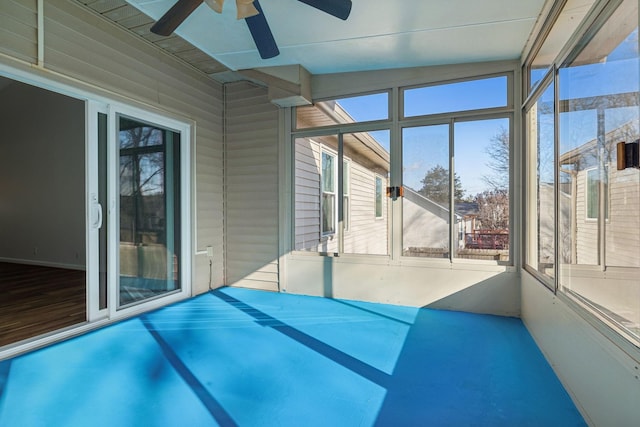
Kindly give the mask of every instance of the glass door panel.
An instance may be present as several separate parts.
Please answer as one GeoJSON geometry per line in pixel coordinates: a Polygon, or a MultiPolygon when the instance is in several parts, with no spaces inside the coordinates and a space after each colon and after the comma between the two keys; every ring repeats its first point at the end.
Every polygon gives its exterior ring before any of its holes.
{"type": "Polygon", "coordinates": [[[108,234],[107,229],[108,224],[106,210],[108,206],[107,182],[108,164],[108,135],[107,131],[108,123],[108,118],[106,113],[98,113],[98,137],[97,141],[98,151],[98,204],[97,208],[100,209],[100,228],[98,234],[99,258],[98,265],[99,290],[98,297],[98,309],[102,310],[107,308],[107,238],[108,234]]]}
{"type": "Polygon", "coordinates": [[[180,276],[180,226],[179,157],[180,133],[121,116],[118,120],[119,184],[119,273],[118,306],[120,308],[152,299],[181,289],[180,276]]]}
{"type": "Polygon", "coordinates": [[[343,134],[342,194],[343,252],[349,254],[388,255],[389,242],[390,200],[386,195],[386,189],[389,185],[390,165],[390,155],[389,150],[390,132],[386,130],[369,132],[343,134]]]}

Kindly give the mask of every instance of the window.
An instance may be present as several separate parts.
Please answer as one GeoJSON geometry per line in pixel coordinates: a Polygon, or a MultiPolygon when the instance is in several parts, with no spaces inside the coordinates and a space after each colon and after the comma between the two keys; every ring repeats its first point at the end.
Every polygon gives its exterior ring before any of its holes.
{"type": "Polygon", "coordinates": [[[589,219],[594,220],[599,218],[600,204],[604,205],[605,218],[608,219],[608,190],[607,179],[608,172],[606,167],[604,171],[604,179],[600,179],[600,171],[596,168],[594,168],[586,171],[586,218],[589,219]],[[602,193],[602,198],[599,197],[602,193]]]}
{"type": "Polygon", "coordinates": [[[404,101],[404,117],[411,117],[461,111],[466,111],[489,108],[504,107],[508,106],[507,86],[508,80],[507,76],[499,76],[490,78],[443,84],[433,85],[424,87],[407,89],[403,91],[404,101]]]}
{"type": "Polygon", "coordinates": [[[345,160],[343,163],[343,226],[343,230],[348,232],[350,221],[350,194],[349,190],[350,186],[350,162],[345,160]]]}
{"type": "Polygon", "coordinates": [[[403,255],[408,256],[435,258],[449,258],[450,238],[450,207],[449,140],[450,128],[448,124],[404,128],[402,133],[403,171],[404,196],[403,201],[403,230],[402,239],[403,255]]]}
{"type": "MultiPolygon", "coordinates": [[[[326,253],[370,254],[383,255],[388,254],[388,218],[376,218],[376,176],[384,177],[389,175],[389,155],[388,151],[389,131],[378,131],[319,135],[312,137],[298,137],[294,141],[295,250],[326,253]]],[[[382,213],[386,208],[386,199],[382,197],[382,213]]],[[[386,185],[383,177],[382,192],[386,185]]]]}
{"type": "MultiPolygon", "coordinates": [[[[617,143],[637,141],[640,136],[640,57],[638,47],[638,1],[624,0],[618,4],[606,6],[590,28],[585,29],[582,39],[576,38],[576,47],[557,67],[555,88],[550,76],[538,86],[527,108],[527,224],[525,256],[527,268],[536,272],[548,286],[572,299],[585,310],[602,319],[636,345],[640,345],[640,284],[637,279],[640,274],[640,170],[633,168],[617,170],[617,143]]],[[[571,40],[571,34],[564,34],[563,40],[571,40]]]]}
{"type": "Polygon", "coordinates": [[[511,146],[513,108],[513,73],[492,68],[485,75],[417,87],[394,88],[384,92],[317,101],[310,107],[296,107],[293,111],[293,166],[295,213],[295,250],[364,255],[388,255],[393,248],[395,257],[406,256],[440,258],[454,263],[454,258],[510,262],[511,146]],[[389,185],[402,186],[403,197],[386,197],[386,189],[389,185]],[[392,137],[391,126],[399,124],[400,133],[392,137]],[[389,232],[396,227],[403,230],[394,236],[389,232]],[[398,224],[393,224],[395,208],[402,215],[394,218],[398,224]],[[391,115],[390,104],[399,107],[391,115]]]}
{"type": "Polygon", "coordinates": [[[529,267],[542,275],[543,279],[549,287],[556,288],[553,279],[555,272],[555,207],[554,196],[555,182],[554,163],[555,159],[554,148],[555,123],[554,118],[554,84],[549,85],[541,92],[533,105],[528,109],[526,122],[527,128],[528,150],[528,162],[527,187],[529,196],[527,201],[528,235],[528,242],[526,262],[529,267]]]}
{"type": "Polygon", "coordinates": [[[457,232],[454,256],[459,258],[507,261],[509,257],[510,221],[510,197],[509,193],[510,167],[510,122],[508,118],[466,121],[454,123],[455,170],[456,182],[454,205],[454,226],[457,232]]]}
{"type": "Polygon", "coordinates": [[[640,345],[640,283],[638,277],[640,270],[640,170],[632,168],[617,171],[617,143],[621,141],[632,142],[640,137],[639,88],[640,57],[638,51],[638,1],[624,0],[608,19],[560,68],[558,80],[561,111],[560,125],[564,130],[560,136],[559,146],[562,171],[566,169],[565,184],[572,189],[569,197],[561,197],[561,207],[565,213],[558,226],[561,253],[560,260],[559,289],[582,303],[587,308],[617,325],[631,339],[640,345]]]}
{"type": "Polygon", "coordinates": [[[376,131],[371,132],[344,133],[342,137],[344,162],[343,169],[344,230],[349,232],[342,233],[342,251],[346,254],[388,255],[388,215],[384,215],[387,205],[387,200],[384,193],[386,181],[390,168],[390,160],[389,153],[386,147],[389,140],[389,131],[376,131]],[[376,193],[376,188],[381,188],[382,193],[376,193]],[[378,211],[382,216],[375,215],[378,211]]]}
{"type": "Polygon", "coordinates": [[[383,199],[384,195],[383,180],[381,176],[376,176],[375,179],[375,218],[383,218],[383,199]]]}
{"type": "Polygon", "coordinates": [[[303,129],[315,127],[332,126],[338,123],[343,124],[350,124],[370,121],[385,120],[389,118],[389,93],[386,92],[363,95],[320,101],[316,101],[313,105],[298,107],[296,109],[296,122],[295,127],[298,129],[303,129]]]}
{"type": "Polygon", "coordinates": [[[332,234],[336,232],[336,217],[335,213],[337,208],[336,205],[336,170],[335,166],[336,160],[336,156],[325,151],[322,152],[321,181],[321,191],[322,235],[332,234]]]}
{"type": "Polygon", "coordinates": [[[425,87],[404,89],[403,94],[404,117],[414,117],[402,131],[402,179],[404,194],[402,205],[402,252],[403,256],[447,259],[452,262],[454,258],[477,259],[510,262],[510,164],[511,114],[507,112],[511,103],[509,96],[510,76],[502,75],[459,82],[435,84],[425,87]]]}

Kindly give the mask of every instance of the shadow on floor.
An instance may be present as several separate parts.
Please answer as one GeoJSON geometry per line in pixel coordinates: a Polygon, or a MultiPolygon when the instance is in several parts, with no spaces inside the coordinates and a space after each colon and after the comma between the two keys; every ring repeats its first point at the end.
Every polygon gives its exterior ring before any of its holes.
{"type": "Polygon", "coordinates": [[[585,425],[581,417],[519,319],[300,296],[233,288],[224,288],[0,364],[0,426],[63,425],[67,426],[136,425],[245,426],[396,426],[453,425],[506,426],[585,425]]]}

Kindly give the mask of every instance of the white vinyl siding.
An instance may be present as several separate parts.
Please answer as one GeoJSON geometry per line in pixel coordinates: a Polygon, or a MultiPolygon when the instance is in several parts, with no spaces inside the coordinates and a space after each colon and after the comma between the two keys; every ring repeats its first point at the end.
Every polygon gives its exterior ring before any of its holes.
{"type": "MultiPolygon", "coordinates": [[[[353,160],[350,164],[351,177],[350,186],[351,194],[350,231],[345,235],[344,244],[344,252],[348,253],[387,254],[387,223],[376,219],[375,212],[375,179],[380,177],[369,169],[353,160]]],[[[386,212],[387,204],[387,198],[382,197],[382,210],[386,212]]],[[[383,186],[387,185],[383,181],[383,186]]]]}
{"type": "MultiPolygon", "coordinates": [[[[640,195],[638,191],[638,184],[639,180],[637,172],[633,168],[620,171],[610,168],[610,178],[609,206],[613,207],[609,211],[605,226],[606,245],[605,266],[640,267],[640,259],[637,255],[640,248],[640,220],[637,213],[637,209],[640,204],[640,195]]],[[[576,223],[576,264],[587,265],[598,265],[598,221],[587,217],[587,202],[589,197],[587,193],[587,174],[594,169],[581,171],[577,176],[576,209],[578,217],[576,223]]]]}
{"type": "Polygon", "coordinates": [[[295,236],[295,250],[309,249],[320,241],[320,153],[319,144],[315,143],[308,139],[298,138],[295,142],[295,236]]]}
{"type": "MultiPolygon", "coordinates": [[[[101,95],[138,106],[156,107],[160,110],[194,122],[194,171],[196,207],[195,249],[203,254],[194,258],[195,267],[193,293],[205,292],[209,287],[209,261],[204,252],[207,246],[212,246],[213,250],[211,285],[218,286],[223,285],[223,251],[222,189],[223,185],[222,160],[222,87],[208,77],[116,25],[106,21],[77,3],[68,1],[45,1],[44,67],[72,78],[80,89],[97,92],[101,95]]],[[[1,52],[22,60],[35,61],[37,37],[34,29],[28,30],[36,21],[35,9],[36,1],[2,0],[0,7],[1,52]],[[13,52],[20,43],[24,46],[20,52],[13,52]],[[19,40],[32,40],[32,45],[19,40]],[[10,20],[12,25],[5,26],[10,20]]]]}
{"type": "Polygon", "coordinates": [[[239,82],[226,85],[226,130],[227,134],[226,147],[225,182],[226,204],[225,210],[226,224],[226,281],[228,285],[277,291],[279,278],[278,259],[278,108],[269,102],[266,89],[247,82],[239,82]]]}

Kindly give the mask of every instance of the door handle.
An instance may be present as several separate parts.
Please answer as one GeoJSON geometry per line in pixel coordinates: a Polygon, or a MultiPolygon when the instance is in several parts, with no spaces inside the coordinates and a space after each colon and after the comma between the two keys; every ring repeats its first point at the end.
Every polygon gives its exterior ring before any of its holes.
{"type": "Polygon", "coordinates": [[[102,207],[99,202],[98,204],[97,202],[93,204],[93,208],[94,212],[98,214],[94,215],[93,227],[99,230],[102,226],[103,216],[102,211],[102,207]]]}
{"type": "Polygon", "coordinates": [[[99,203],[95,194],[91,195],[92,204],[91,202],[92,210],[91,216],[92,220],[92,227],[95,229],[100,229],[102,226],[103,217],[101,204],[99,203]]]}

